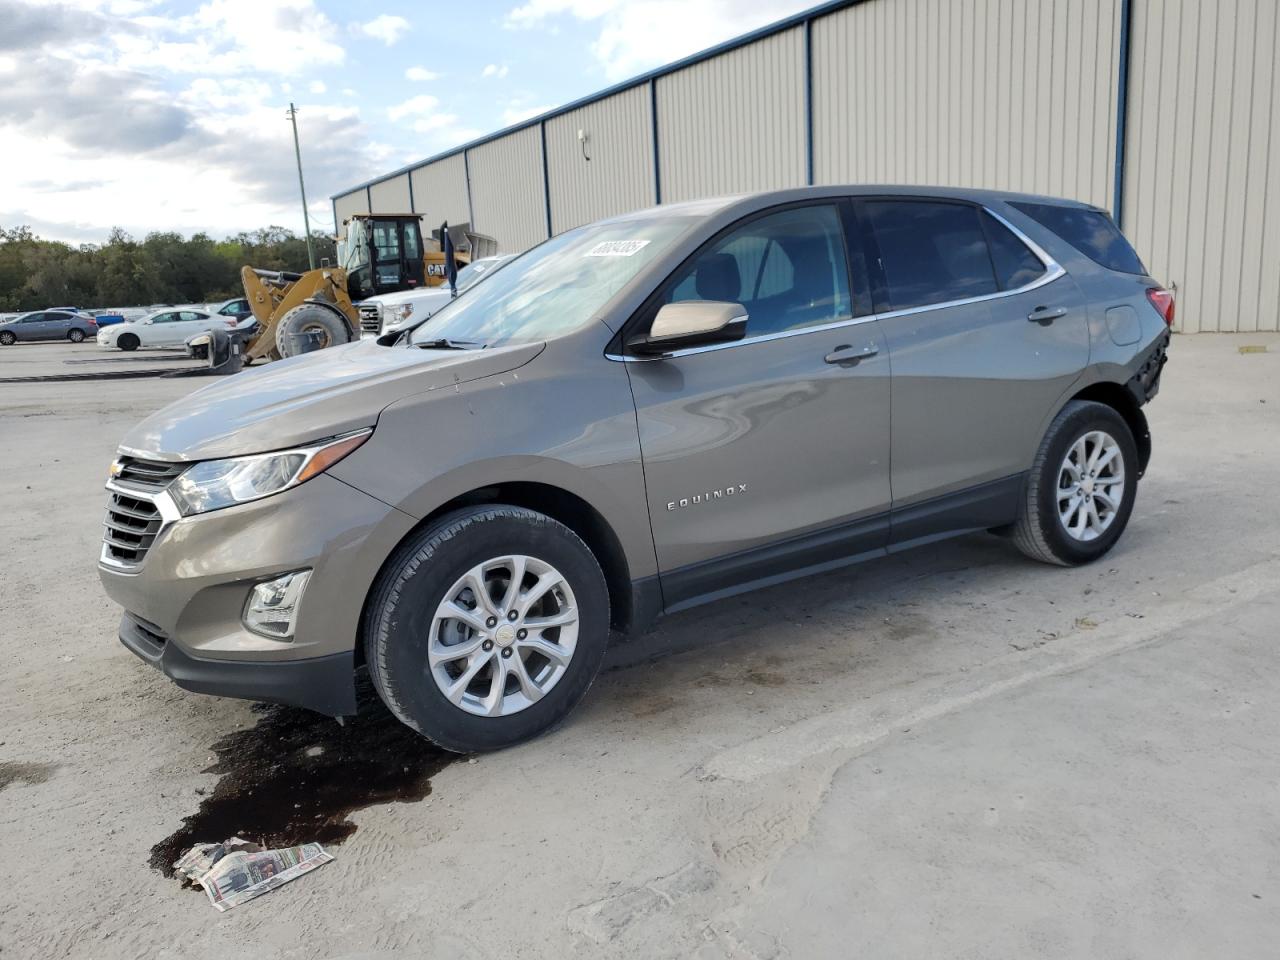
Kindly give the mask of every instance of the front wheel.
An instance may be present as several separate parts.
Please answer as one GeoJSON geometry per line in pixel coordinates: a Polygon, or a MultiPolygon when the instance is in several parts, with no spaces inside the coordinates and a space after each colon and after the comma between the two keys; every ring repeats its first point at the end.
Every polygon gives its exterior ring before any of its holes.
{"type": "Polygon", "coordinates": [[[1098,559],[1109,551],[1122,534],[1132,512],[1139,469],[1136,445],[1125,419],[1113,408],[1096,402],[1072,401],[1055,418],[1042,442],[1029,475],[1020,516],[1013,530],[1013,541],[1024,554],[1040,561],[1061,565],[1078,565],[1098,559]]]}
{"type": "Polygon", "coordinates": [[[465,509],[446,516],[413,537],[390,559],[375,588],[363,622],[365,653],[371,677],[382,699],[399,719],[446,750],[465,752],[497,749],[525,741],[560,722],[584,696],[603,659],[609,631],[609,598],[603,574],[591,550],[569,528],[542,514],[515,506],[493,505],[465,509]]]}
{"type": "Polygon", "coordinates": [[[17,339],[15,334],[10,331],[0,331],[0,345],[9,346],[14,344],[17,339]]]}
{"type": "Polygon", "coordinates": [[[128,352],[136,350],[140,344],[140,340],[137,335],[130,333],[119,335],[116,345],[122,350],[128,352]]]}
{"type": "Polygon", "coordinates": [[[288,358],[311,349],[320,349],[349,342],[352,337],[344,320],[329,308],[315,303],[303,303],[288,311],[277,324],[275,346],[281,357],[288,358]],[[303,344],[302,333],[315,335],[316,344],[303,344]]]}

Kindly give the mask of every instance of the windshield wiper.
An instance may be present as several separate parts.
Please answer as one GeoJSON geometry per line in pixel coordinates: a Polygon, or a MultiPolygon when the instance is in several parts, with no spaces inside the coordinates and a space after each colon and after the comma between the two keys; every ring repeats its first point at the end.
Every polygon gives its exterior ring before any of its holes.
{"type": "Polygon", "coordinates": [[[486,346],[478,341],[456,340],[448,338],[438,338],[431,340],[419,342],[413,345],[421,349],[435,349],[468,350],[482,348],[486,346]]]}

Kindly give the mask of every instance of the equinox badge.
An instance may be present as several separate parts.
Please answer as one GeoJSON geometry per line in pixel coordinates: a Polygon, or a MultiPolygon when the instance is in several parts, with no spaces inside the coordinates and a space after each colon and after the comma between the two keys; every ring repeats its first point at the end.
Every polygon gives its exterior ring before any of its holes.
{"type": "Polygon", "coordinates": [[[746,492],[747,484],[742,483],[704,492],[687,498],[682,498],[678,501],[671,501],[667,503],[667,510],[671,511],[722,499],[746,492]]]}

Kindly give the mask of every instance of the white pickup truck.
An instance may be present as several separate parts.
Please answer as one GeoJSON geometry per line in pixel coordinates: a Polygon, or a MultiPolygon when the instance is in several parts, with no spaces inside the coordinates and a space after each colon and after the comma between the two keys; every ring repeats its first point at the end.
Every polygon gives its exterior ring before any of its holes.
{"type": "MultiPolygon", "coordinates": [[[[446,283],[438,286],[420,288],[373,296],[359,303],[362,334],[380,335],[405,325],[429,317],[453,299],[449,287],[446,283]]],[[[479,259],[459,269],[456,284],[459,295],[495,271],[511,259],[512,255],[498,255],[479,259]]]]}

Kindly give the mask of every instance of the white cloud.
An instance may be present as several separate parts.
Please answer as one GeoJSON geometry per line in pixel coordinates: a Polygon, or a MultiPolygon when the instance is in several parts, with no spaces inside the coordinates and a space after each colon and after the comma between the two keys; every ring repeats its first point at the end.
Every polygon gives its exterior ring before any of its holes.
{"type": "Polygon", "coordinates": [[[439,74],[420,66],[411,66],[405,72],[405,78],[411,81],[420,82],[425,82],[439,79],[439,74]]]}
{"type": "Polygon", "coordinates": [[[567,16],[578,20],[599,22],[599,32],[590,49],[610,80],[620,80],[683,57],[812,6],[812,0],[704,0],[694,3],[684,0],[529,0],[506,14],[503,25],[515,29],[553,29],[555,19],[567,16]]]}
{"type": "Polygon", "coordinates": [[[396,122],[412,117],[420,117],[435,112],[441,102],[437,97],[427,94],[420,94],[387,108],[387,116],[391,121],[396,122]]]}
{"type": "Polygon", "coordinates": [[[316,94],[324,94],[327,90],[326,84],[320,80],[315,80],[310,83],[309,88],[309,92],[316,94]]]}
{"type": "Polygon", "coordinates": [[[489,63],[483,69],[480,75],[484,78],[492,78],[503,79],[509,74],[509,66],[505,64],[500,65],[489,63]]]}
{"type": "Polygon", "coordinates": [[[503,110],[502,119],[504,126],[516,124],[547,112],[552,109],[553,105],[545,104],[529,107],[520,106],[514,102],[503,110]]]}
{"type": "Polygon", "coordinates": [[[371,20],[358,25],[359,32],[365,35],[381,41],[389,47],[395,44],[410,28],[410,23],[403,16],[383,14],[371,20]]]}

